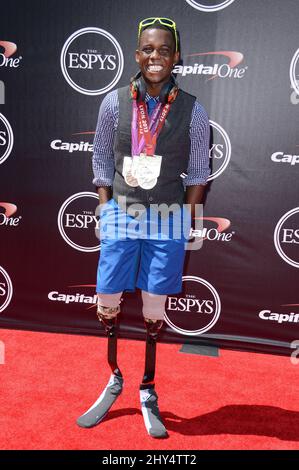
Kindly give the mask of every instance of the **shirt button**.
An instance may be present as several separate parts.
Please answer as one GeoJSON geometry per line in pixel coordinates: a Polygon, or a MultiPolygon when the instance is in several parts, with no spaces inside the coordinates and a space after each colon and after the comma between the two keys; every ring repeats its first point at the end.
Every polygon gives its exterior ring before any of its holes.
{"type": "Polygon", "coordinates": [[[150,200],[148,201],[153,201],[153,197],[151,196],[150,195],[148,199],[150,200]]]}

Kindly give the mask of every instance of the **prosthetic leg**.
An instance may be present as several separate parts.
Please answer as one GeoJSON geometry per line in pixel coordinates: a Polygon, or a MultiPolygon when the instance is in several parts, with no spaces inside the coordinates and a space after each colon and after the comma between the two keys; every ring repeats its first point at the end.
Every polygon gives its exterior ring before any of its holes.
{"type": "Polygon", "coordinates": [[[149,435],[155,438],[162,438],[168,436],[165,426],[163,425],[158,406],[158,397],[155,388],[154,382],[156,358],[156,344],[159,330],[160,330],[163,324],[163,320],[156,320],[145,318],[144,317],[146,329],[146,341],[145,364],[144,374],[142,383],[140,386],[140,394],[141,408],[144,420],[145,426],[149,435]]]}
{"type": "Polygon", "coordinates": [[[105,307],[99,304],[98,303],[97,313],[99,320],[104,326],[108,339],[108,360],[112,373],[109,381],[107,385],[100,396],[92,406],[81,416],[77,420],[77,424],[81,427],[89,428],[94,426],[101,422],[106,415],[113,404],[122,391],[123,383],[123,378],[120,370],[117,364],[117,315],[120,311],[120,307],[105,307]]]}

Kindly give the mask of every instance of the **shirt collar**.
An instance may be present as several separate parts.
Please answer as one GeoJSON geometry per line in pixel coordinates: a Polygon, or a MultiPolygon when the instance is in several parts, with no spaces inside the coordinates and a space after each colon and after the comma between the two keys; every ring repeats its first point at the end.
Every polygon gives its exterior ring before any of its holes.
{"type": "Polygon", "coordinates": [[[155,102],[159,102],[159,96],[151,97],[153,96],[150,96],[146,91],[145,99],[145,103],[146,103],[150,100],[152,100],[150,99],[157,101],[155,102]]]}

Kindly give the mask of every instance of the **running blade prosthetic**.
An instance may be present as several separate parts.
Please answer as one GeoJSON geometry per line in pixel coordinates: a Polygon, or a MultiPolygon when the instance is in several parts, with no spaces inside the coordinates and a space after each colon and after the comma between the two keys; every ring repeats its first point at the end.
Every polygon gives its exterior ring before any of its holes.
{"type": "Polygon", "coordinates": [[[109,381],[107,385],[100,396],[92,406],[82,415],[77,419],[77,423],[80,427],[89,428],[94,426],[101,422],[106,415],[113,404],[122,391],[123,383],[123,378],[112,374],[109,381]]]}
{"type": "Polygon", "coordinates": [[[163,424],[160,414],[158,406],[158,397],[153,387],[148,389],[140,390],[140,396],[141,408],[144,420],[145,426],[149,435],[155,438],[162,438],[168,436],[167,430],[163,424]]]}

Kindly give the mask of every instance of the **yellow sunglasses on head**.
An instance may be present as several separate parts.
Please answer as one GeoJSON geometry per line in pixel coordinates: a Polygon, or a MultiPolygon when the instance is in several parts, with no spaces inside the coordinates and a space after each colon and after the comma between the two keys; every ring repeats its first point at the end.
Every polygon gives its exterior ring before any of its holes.
{"type": "Polygon", "coordinates": [[[176,48],[175,50],[177,53],[178,47],[178,40],[177,36],[176,23],[172,20],[168,18],[149,17],[151,18],[148,18],[144,19],[139,23],[138,36],[138,40],[139,40],[142,29],[146,27],[150,26],[157,22],[158,22],[162,25],[174,30],[175,40],[175,44],[176,48]]]}

